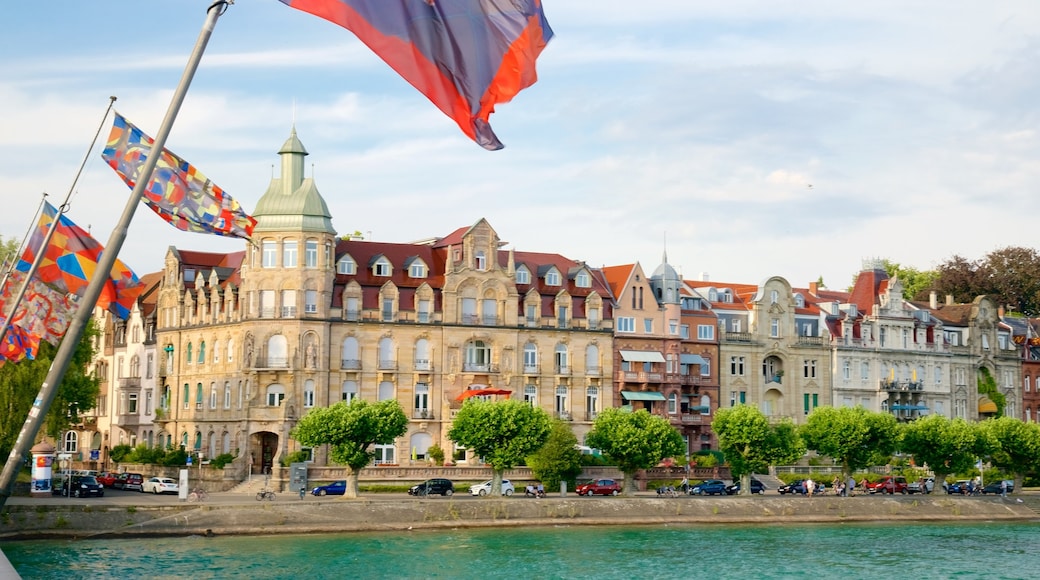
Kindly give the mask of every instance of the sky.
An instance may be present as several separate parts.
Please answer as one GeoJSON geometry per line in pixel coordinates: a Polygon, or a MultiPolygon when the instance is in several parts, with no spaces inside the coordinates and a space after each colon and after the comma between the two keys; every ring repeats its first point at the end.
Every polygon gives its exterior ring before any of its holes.
{"type": "MultiPolygon", "coordinates": [[[[239,0],[220,18],[167,144],[251,211],[277,169],[277,152],[294,126],[310,154],[306,162],[341,234],[358,231],[375,241],[406,242],[444,235],[486,217],[509,248],[558,254],[596,266],[640,263],[650,272],[666,257],[686,278],[755,284],[777,275],[802,288],[821,277],[831,289],[846,289],[866,260],[880,258],[926,270],[958,255],[973,261],[1006,246],[1040,247],[1033,228],[1040,208],[1040,5],[1034,0],[876,0],[869,2],[734,0],[713,3],[699,0],[542,0],[554,37],[538,60],[538,82],[491,115],[491,124],[506,149],[490,153],[466,138],[456,125],[359,42],[349,31],[273,0],[239,0]]],[[[146,132],[155,135],[205,18],[208,0],[151,0],[144,2],[53,0],[45,5],[22,1],[6,8],[0,55],[0,236],[21,239],[45,191],[54,205],[74,191],[69,217],[106,244],[130,193],[94,147],[78,183],[72,184],[112,94],[117,110],[146,132]]],[[[119,257],[139,274],[161,270],[167,247],[218,252],[242,250],[245,242],[177,231],[142,207],[136,214],[119,257]]]]}

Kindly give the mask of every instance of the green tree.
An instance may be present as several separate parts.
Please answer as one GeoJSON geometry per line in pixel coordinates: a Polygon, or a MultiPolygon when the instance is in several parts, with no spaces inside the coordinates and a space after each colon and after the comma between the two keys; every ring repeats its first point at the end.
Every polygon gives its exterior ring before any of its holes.
{"type": "Polygon", "coordinates": [[[904,452],[912,455],[919,466],[928,466],[935,474],[936,485],[941,485],[945,480],[947,475],[953,473],[962,473],[972,468],[979,457],[985,454],[985,437],[980,437],[978,425],[959,419],[950,419],[940,414],[932,414],[903,425],[901,429],[899,448],[904,452]]]}
{"type": "Polygon", "coordinates": [[[799,430],[807,448],[834,459],[842,465],[844,478],[848,478],[852,473],[874,464],[887,461],[896,448],[899,434],[895,417],[887,413],[873,412],[860,407],[847,407],[837,408],[826,406],[816,408],[808,417],[806,422],[799,430]]]}
{"type": "Polygon", "coordinates": [[[755,472],[765,472],[770,465],[778,463],[790,463],[798,459],[805,451],[793,422],[786,420],[772,426],[766,417],[757,408],[747,405],[739,405],[718,410],[712,423],[712,430],[719,439],[720,447],[729,463],[733,475],[741,481],[741,495],[751,495],[751,474],[755,472]]]}
{"type": "Polygon", "coordinates": [[[614,461],[625,476],[623,494],[632,495],[635,490],[635,475],[638,470],[653,467],[666,457],[684,456],[686,450],[682,437],[664,418],[650,414],[647,410],[643,409],[634,412],[613,408],[600,413],[594,422],[592,431],[586,436],[586,445],[600,449],[614,461]]]}
{"type": "MultiPolygon", "coordinates": [[[[5,457],[9,454],[45,379],[56,352],[56,348],[43,341],[34,360],[26,360],[0,367],[0,452],[5,457]]],[[[78,423],[81,414],[94,408],[99,392],[99,381],[87,368],[97,352],[94,346],[99,332],[92,321],[85,330],[57,392],[48,410],[42,432],[56,442],[61,432],[78,423]]]]}
{"type": "Polygon", "coordinates": [[[485,401],[469,399],[457,413],[448,435],[450,439],[470,449],[490,465],[493,471],[492,496],[501,495],[502,472],[519,464],[529,455],[543,446],[548,438],[551,430],[551,419],[545,411],[519,400],[485,401]]]}
{"type": "Polygon", "coordinates": [[[939,295],[951,295],[958,303],[971,303],[978,295],[991,295],[1010,312],[1016,312],[1026,316],[1035,316],[1040,313],[1040,255],[1033,248],[1015,247],[1006,247],[989,252],[983,259],[970,261],[957,254],[937,267],[938,276],[933,288],[939,295]]]}
{"type": "Polygon", "coordinates": [[[345,498],[356,498],[358,494],[358,472],[372,461],[374,453],[370,448],[376,444],[389,444],[406,432],[408,420],[397,400],[386,400],[376,403],[356,399],[349,403],[341,402],[328,407],[314,408],[301,418],[289,434],[303,445],[313,447],[328,444],[330,448],[330,457],[335,463],[345,464],[348,468],[345,498]]]}
{"type": "Polygon", "coordinates": [[[1040,466],[1040,424],[1031,422],[1027,423],[1015,418],[1005,416],[986,420],[979,424],[980,429],[988,440],[990,447],[990,461],[994,466],[1014,475],[1015,489],[1021,489],[1025,473],[1035,472],[1040,466]]]}
{"type": "Polygon", "coordinates": [[[543,484],[546,489],[557,489],[561,482],[567,482],[569,488],[574,490],[576,479],[582,472],[582,459],[581,454],[576,447],[578,441],[568,422],[554,419],[548,439],[542,447],[527,458],[527,464],[531,469],[534,476],[543,484]]]}
{"type": "Polygon", "coordinates": [[[5,239],[0,235],[0,263],[6,263],[12,260],[18,255],[19,246],[20,246],[19,242],[12,238],[5,239]]]}

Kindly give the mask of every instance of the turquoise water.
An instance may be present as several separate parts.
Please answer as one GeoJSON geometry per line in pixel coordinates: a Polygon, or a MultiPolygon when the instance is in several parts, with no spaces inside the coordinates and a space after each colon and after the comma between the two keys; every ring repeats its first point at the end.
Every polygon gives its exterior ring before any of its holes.
{"type": "Polygon", "coordinates": [[[227,578],[312,580],[328,578],[663,578],[837,578],[843,579],[926,578],[1035,578],[1040,576],[1040,524],[998,524],[714,526],[666,526],[522,528],[246,537],[121,539],[7,542],[1,548],[24,579],[132,578],[189,579],[227,578]]]}

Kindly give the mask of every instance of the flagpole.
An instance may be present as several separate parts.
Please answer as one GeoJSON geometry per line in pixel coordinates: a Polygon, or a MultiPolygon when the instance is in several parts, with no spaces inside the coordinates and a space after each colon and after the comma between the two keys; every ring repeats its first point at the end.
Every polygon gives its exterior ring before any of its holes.
{"type": "MultiPolygon", "coordinates": [[[[33,262],[25,276],[17,293],[12,299],[9,312],[7,313],[0,331],[0,345],[6,336],[19,306],[31,283],[34,276],[45,257],[47,249],[59,224],[60,218],[67,210],[72,195],[80,177],[107,119],[117,97],[110,96],[108,105],[92,141],[61,205],[57,209],[56,214],[37,252],[33,262]]],[[[41,204],[41,211],[44,206],[45,200],[41,204]]],[[[34,225],[39,223],[39,215],[37,219],[34,225]]],[[[23,241],[23,251],[26,244],[23,241]]],[[[31,225],[30,232],[34,229],[31,225]]]]}
{"type": "Polygon", "coordinates": [[[24,455],[28,452],[39,431],[84,331],[88,324],[103,287],[110,277],[111,270],[125,239],[127,230],[165,145],[167,139],[218,19],[234,0],[215,0],[207,10],[207,16],[179,83],[174,93],[164,119],[154,139],[152,150],[154,154],[148,156],[140,171],[138,180],[127,202],[122,215],[100,257],[94,274],[80,302],[79,309],[71,322],[48,373],[43,383],[0,476],[0,507],[4,506],[10,494],[24,455]]]}
{"type": "Polygon", "coordinates": [[[39,217],[45,205],[48,194],[45,191],[41,196],[41,201],[31,223],[17,249],[17,254],[5,258],[3,266],[3,277],[0,281],[0,288],[5,286],[10,276],[11,272],[17,265],[19,257],[24,250],[33,231],[38,225],[39,217]]]}

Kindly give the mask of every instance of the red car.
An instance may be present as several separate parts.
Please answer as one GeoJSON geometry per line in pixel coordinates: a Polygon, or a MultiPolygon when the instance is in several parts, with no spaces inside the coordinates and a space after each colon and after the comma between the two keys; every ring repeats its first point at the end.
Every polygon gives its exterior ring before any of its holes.
{"type": "Polygon", "coordinates": [[[908,485],[906,479],[900,476],[887,476],[878,481],[867,484],[867,489],[869,493],[874,494],[878,493],[882,494],[886,493],[890,494],[899,493],[906,494],[908,485]]]}
{"type": "Polygon", "coordinates": [[[611,495],[615,496],[619,494],[621,490],[621,485],[613,479],[598,479],[579,484],[576,489],[577,494],[589,496],[596,495],[611,495]]]}
{"type": "Polygon", "coordinates": [[[117,479],[118,474],[113,473],[109,472],[101,472],[96,478],[99,484],[105,487],[112,487],[117,479]]]}

